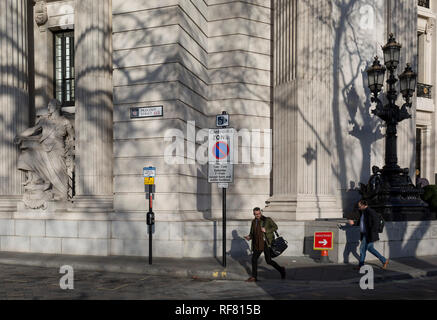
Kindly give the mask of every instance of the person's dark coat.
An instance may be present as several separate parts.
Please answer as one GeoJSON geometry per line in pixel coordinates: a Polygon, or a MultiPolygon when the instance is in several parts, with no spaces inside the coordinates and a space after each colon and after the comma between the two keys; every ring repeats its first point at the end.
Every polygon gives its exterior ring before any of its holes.
{"type": "MultiPolygon", "coordinates": [[[[274,233],[278,228],[276,224],[271,218],[263,216],[262,215],[260,219],[261,221],[261,227],[265,228],[266,229],[265,238],[266,243],[269,248],[271,246],[270,245],[274,238],[274,233]]],[[[250,236],[251,240],[255,239],[254,238],[255,226],[255,220],[257,219],[253,219],[252,222],[249,236],[250,236]]],[[[253,240],[252,242],[252,246],[251,248],[253,252],[253,240]]]]}
{"type": "MultiPolygon", "coordinates": [[[[364,218],[364,222],[366,229],[366,234],[367,242],[369,243],[379,241],[379,231],[378,233],[379,220],[378,213],[374,210],[369,207],[368,207],[364,210],[358,210],[359,215],[358,220],[354,219],[355,225],[356,226],[360,226],[361,215],[365,214],[364,218]]],[[[363,234],[361,234],[361,241],[363,237],[363,234]]]]}

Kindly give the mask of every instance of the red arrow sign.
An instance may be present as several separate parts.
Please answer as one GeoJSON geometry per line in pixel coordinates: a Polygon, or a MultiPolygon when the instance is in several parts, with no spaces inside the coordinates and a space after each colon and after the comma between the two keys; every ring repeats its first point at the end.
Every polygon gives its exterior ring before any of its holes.
{"type": "Polygon", "coordinates": [[[315,232],[314,235],[314,245],[313,249],[316,250],[333,250],[333,232],[315,232]]]}

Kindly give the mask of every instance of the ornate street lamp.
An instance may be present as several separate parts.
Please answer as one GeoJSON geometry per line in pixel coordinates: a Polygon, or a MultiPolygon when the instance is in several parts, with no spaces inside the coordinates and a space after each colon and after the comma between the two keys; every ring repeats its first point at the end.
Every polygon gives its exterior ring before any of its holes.
{"type": "Polygon", "coordinates": [[[378,57],[374,59],[373,65],[367,69],[368,81],[368,86],[373,96],[371,100],[377,106],[372,112],[386,123],[385,165],[382,170],[374,165],[372,169],[373,173],[367,185],[361,184],[360,192],[363,198],[368,201],[370,207],[381,213],[387,221],[415,221],[435,219],[434,215],[429,212],[428,205],[422,201],[420,195],[424,192],[413,184],[409,176],[409,168],[403,169],[399,167],[397,155],[397,125],[404,120],[412,118],[407,109],[412,107],[411,98],[415,93],[417,76],[408,63],[404,72],[399,76],[400,84],[400,91],[405,101],[401,108],[395,104],[399,94],[396,88],[397,79],[395,73],[400,61],[400,51],[402,46],[397,42],[391,33],[388,42],[383,48],[385,67],[380,64],[378,57]],[[389,72],[385,95],[388,102],[384,105],[378,96],[382,89],[386,70],[389,72]]]}
{"type": "Polygon", "coordinates": [[[400,53],[402,46],[398,43],[396,41],[392,32],[389,36],[389,38],[388,43],[384,46],[382,48],[384,55],[384,59],[386,67],[389,69],[393,68],[394,71],[397,67],[399,63],[400,59],[400,53]]]}
{"type": "Polygon", "coordinates": [[[386,68],[380,64],[378,57],[375,57],[373,64],[367,71],[368,77],[368,86],[371,92],[375,94],[376,95],[381,91],[384,83],[386,68]]]}
{"type": "Polygon", "coordinates": [[[412,69],[410,64],[408,63],[406,68],[404,72],[399,76],[400,84],[400,91],[406,100],[410,99],[413,95],[415,91],[417,84],[417,75],[412,69]]]}

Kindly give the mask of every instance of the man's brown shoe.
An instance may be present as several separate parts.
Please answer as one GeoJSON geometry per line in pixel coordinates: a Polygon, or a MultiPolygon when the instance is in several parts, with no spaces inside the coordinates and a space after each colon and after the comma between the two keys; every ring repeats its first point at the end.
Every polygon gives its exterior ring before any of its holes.
{"type": "Polygon", "coordinates": [[[385,263],[384,263],[382,268],[385,270],[387,269],[389,263],[389,259],[387,259],[385,263]]]}
{"type": "Polygon", "coordinates": [[[256,278],[252,277],[250,277],[250,278],[245,281],[248,282],[256,282],[257,281],[256,278]]]}

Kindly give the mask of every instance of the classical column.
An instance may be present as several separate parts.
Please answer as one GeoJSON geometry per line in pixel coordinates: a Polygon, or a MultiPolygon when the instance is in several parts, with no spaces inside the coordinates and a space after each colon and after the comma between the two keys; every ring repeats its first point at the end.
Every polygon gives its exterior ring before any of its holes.
{"type": "Polygon", "coordinates": [[[333,190],[331,161],[332,151],[330,147],[332,127],[332,45],[331,14],[332,10],[330,1],[310,0],[306,1],[292,0],[274,0],[274,68],[273,155],[273,196],[267,203],[266,212],[277,219],[298,220],[311,220],[317,218],[338,217],[342,215],[336,205],[335,190],[333,190]]]}
{"type": "MultiPolygon", "coordinates": [[[[387,2],[387,10],[389,14],[387,32],[388,30],[387,39],[389,33],[393,33],[397,40],[402,46],[400,57],[400,62],[397,70],[398,74],[402,73],[406,67],[406,63],[411,63],[413,68],[417,73],[417,0],[412,0],[394,1],[392,0],[387,2]]],[[[398,127],[398,150],[403,152],[398,152],[398,163],[401,168],[410,168],[410,176],[414,182],[415,176],[415,145],[416,123],[416,95],[412,98],[413,106],[409,111],[412,115],[412,120],[403,121],[398,127]]],[[[401,106],[404,103],[401,95],[398,96],[397,105],[401,106]]]]}
{"type": "Polygon", "coordinates": [[[76,0],[75,13],[75,45],[76,91],[75,101],[76,111],[75,125],[76,139],[76,208],[94,208],[98,210],[106,208],[112,208],[113,190],[113,114],[112,79],[112,0],[76,0]]]}
{"type": "Polygon", "coordinates": [[[0,5],[0,211],[16,211],[16,205],[22,194],[22,174],[17,168],[18,148],[13,142],[15,136],[28,127],[29,119],[28,64],[28,45],[27,0],[1,0],[0,5]]]}

